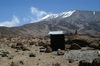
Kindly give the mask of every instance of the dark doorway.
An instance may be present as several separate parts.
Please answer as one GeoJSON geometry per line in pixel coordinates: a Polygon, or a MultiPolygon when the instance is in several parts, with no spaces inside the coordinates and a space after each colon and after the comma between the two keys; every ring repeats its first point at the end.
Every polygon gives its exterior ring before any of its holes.
{"type": "Polygon", "coordinates": [[[57,35],[51,35],[50,39],[51,37],[51,47],[53,51],[57,51],[58,49],[65,50],[65,45],[64,34],[61,34],[57,35]]]}

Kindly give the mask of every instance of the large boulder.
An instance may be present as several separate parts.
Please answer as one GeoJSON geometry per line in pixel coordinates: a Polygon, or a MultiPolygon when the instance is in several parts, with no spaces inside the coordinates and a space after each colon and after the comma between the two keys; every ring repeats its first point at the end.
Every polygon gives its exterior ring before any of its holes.
{"type": "Polygon", "coordinates": [[[80,60],[79,62],[79,66],[90,66],[90,63],[86,60],[80,60]]]}
{"type": "Polygon", "coordinates": [[[100,66],[100,56],[99,58],[95,58],[92,63],[92,66],[100,66]]]}
{"type": "Polygon", "coordinates": [[[74,43],[72,44],[70,49],[81,49],[81,48],[78,44],[74,43]]]}
{"type": "Polygon", "coordinates": [[[75,43],[82,47],[86,47],[87,46],[91,43],[92,43],[93,39],[89,38],[90,37],[76,35],[73,35],[69,37],[67,43],[71,44],[75,43]]]}
{"type": "Polygon", "coordinates": [[[88,46],[95,48],[96,49],[100,49],[100,48],[99,44],[95,43],[92,43],[88,46]]]}

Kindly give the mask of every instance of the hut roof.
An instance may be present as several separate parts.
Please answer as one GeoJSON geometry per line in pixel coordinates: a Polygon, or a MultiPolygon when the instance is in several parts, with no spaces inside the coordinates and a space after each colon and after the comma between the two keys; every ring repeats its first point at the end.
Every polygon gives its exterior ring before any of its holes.
{"type": "Polygon", "coordinates": [[[56,35],[60,34],[64,34],[64,32],[62,31],[50,31],[49,34],[54,35],[55,35],[58,34],[56,35]]]}

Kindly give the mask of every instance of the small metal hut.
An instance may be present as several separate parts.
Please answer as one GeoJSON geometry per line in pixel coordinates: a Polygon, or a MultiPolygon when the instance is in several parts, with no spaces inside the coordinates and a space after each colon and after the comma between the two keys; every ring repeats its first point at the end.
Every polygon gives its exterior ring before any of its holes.
{"type": "Polygon", "coordinates": [[[53,51],[57,51],[58,49],[65,50],[65,46],[64,33],[63,31],[51,31],[49,32],[51,41],[51,47],[53,51]]]}

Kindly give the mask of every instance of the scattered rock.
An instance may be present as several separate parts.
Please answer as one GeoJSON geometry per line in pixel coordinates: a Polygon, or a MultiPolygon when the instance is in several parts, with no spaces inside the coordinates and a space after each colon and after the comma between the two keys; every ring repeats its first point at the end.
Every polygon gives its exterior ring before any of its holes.
{"type": "Polygon", "coordinates": [[[90,63],[86,60],[80,60],[79,62],[79,66],[90,66],[90,63]]]}
{"type": "Polygon", "coordinates": [[[42,59],[37,59],[40,61],[42,59]]]}
{"type": "Polygon", "coordinates": [[[31,53],[29,56],[30,57],[36,57],[36,54],[31,53]]]}
{"type": "Polygon", "coordinates": [[[61,50],[59,51],[57,51],[57,55],[64,55],[65,51],[61,50]]]}
{"type": "Polygon", "coordinates": [[[17,51],[18,50],[21,50],[21,47],[20,46],[16,46],[17,51]]]}
{"type": "Polygon", "coordinates": [[[61,66],[61,64],[59,63],[57,63],[53,66],[61,66]]]}
{"type": "Polygon", "coordinates": [[[68,59],[69,63],[72,63],[76,61],[72,58],[70,58],[68,59]]]}
{"type": "Polygon", "coordinates": [[[81,49],[81,51],[86,51],[88,49],[81,49]]]}
{"type": "Polygon", "coordinates": [[[5,53],[1,55],[3,56],[1,57],[8,57],[6,53],[5,53]]]}
{"type": "Polygon", "coordinates": [[[47,48],[49,45],[48,44],[44,44],[43,47],[47,48]]]}
{"type": "Polygon", "coordinates": [[[93,43],[92,43],[88,46],[92,47],[96,49],[100,49],[100,48],[99,44],[93,43]]]}
{"type": "Polygon", "coordinates": [[[100,66],[100,56],[99,58],[95,58],[92,63],[92,66],[100,66]]]}
{"type": "Polygon", "coordinates": [[[15,52],[20,52],[17,50],[15,50],[15,52]]]}
{"type": "Polygon", "coordinates": [[[12,45],[11,48],[16,48],[16,45],[12,45]]]}
{"type": "Polygon", "coordinates": [[[6,50],[0,49],[0,55],[5,54],[3,53],[7,54],[10,54],[11,52],[6,50]]]}
{"type": "Polygon", "coordinates": [[[26,47],[26,46],[22,46],[21,49],[24,51],[29,51],[31,50],[26,47]]]}
{"type": "Polygon", "coordinates": [[[89,47],[89,48],[86,49],[88,50],[95,50],[95,48],[93,48],[89,47]]]}
{"type": "Polygon", "coordinates": [[[52,52],[52,48],[48,46],[49,47],[47,47],[45,52],[48,53],[52,52]]]}
{"type": "Polygon", "coordinates": [[[81,48],[78,44],[74,43],[71,45],[71,49],[81,49],[81,48]]]}
{"type": "Polygon", "coordinates": [[[38,42],[38,46],[44,46],[44,44],[41,40],[41,42],[38,42]]]}
{"type": "Polygon", "coordinates": [[[24,65],[24,62],[22,61],[18,62],[23,65],[24,65]]]}
{"type": "Polygon", "coordinates": [[[47,50],[45,49],[40,49],[40,52],[45,52],[47,50]]]}
{"type": "Polygon", "coordinates": [[[10,66],[20,66],[14,62],[12,62],[10,66]]]}
{"type": "Polygon", "coordinates": [[[38,48],[41,49],[46,49],[44,47],[40,47],[42,48],[38,48]]]}
{"type": "Polygon", "coordinates": [[[23,46],[23,44],[21,43],[17,43],[16,46],[23,46]]]}
{"type": "Polygon", "coordinates": [[[71,45],[65,45],[65,49],[70,49],[71,45]]]}
{"type": "Polygon", "coordinates": [[[30,45],[34,45],[36,43],[34,42],[30,42],[30,45]]]}
{"type": "Polygon", "coordinates": [[[39,65],[39,63],[36,64],[39,65]]]}
{"type": "Polygon", "coordinates": [[[7,58],[10,60],[13,59],[14,56],[11,56],[7,58]]]}

